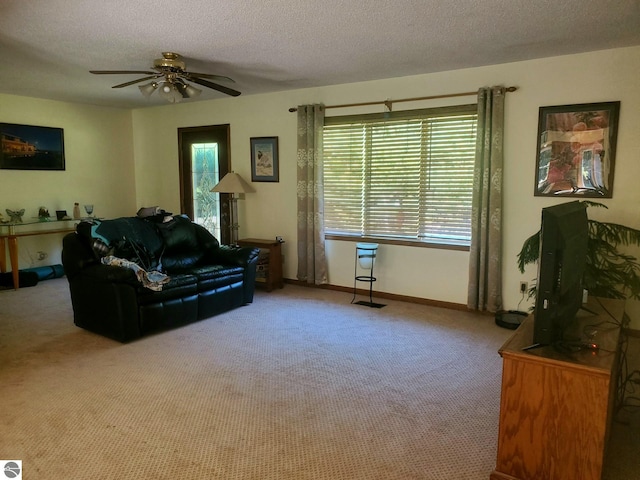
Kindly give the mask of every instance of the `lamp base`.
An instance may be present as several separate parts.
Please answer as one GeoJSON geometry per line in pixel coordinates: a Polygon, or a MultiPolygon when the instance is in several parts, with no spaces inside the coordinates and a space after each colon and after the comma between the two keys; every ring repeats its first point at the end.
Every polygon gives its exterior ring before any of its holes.
{"type": "Polygon", "coordinates": [[[239,225],[238,222],[238,212],[237,199],[236,195],[232,193],[230,200],[230,212],[231,216],[230,232],[230,245],[237,246],[237,242],[239,237],[238,234],[239,225]]]}

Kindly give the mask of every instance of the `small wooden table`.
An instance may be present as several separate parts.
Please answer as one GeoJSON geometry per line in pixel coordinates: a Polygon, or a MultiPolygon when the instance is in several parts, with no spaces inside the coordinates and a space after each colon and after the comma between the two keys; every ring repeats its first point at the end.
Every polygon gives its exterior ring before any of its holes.
{"type": "Polygon", "coordinates": [[[67,233],[75,231],[75,227],[66,227],[51,229],[35,229],[35,225],[41,225],[57,223],[59,224],[67,224],[75,220],[52,220],[50,221],[44,221],[17,223],[8,223],[0,224],[0,272],[4,273],[7,271],[5,243],[8,243],[9,253],[14,289],[19,289],[18,241],[19,237],[67,233]],[[19,232],[23,227],[27,229],[19,232]]]}
{"type": "Polygon", "coordinates": [[[256,286],[264,285],[268,292],[276,286],[280,288],[284,286],[282,271],[282,264],[281,243],[275,240],[270,240],[251,238],[238,240],[238,245],[244,247],[252,247],[259,248],[260,252],[258,262],[256,269],[256,286]]]}

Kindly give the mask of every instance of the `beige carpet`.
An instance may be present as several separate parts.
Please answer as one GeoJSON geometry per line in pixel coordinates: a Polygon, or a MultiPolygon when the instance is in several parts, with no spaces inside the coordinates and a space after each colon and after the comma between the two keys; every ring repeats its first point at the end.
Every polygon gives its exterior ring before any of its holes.
{"type": "Polygon", "coordinates": [[[351,479],[487,479],[495,463],[501,360],[496,351],[512,332],[495,326],[491,317],[389,300],[383,310],[350,305],[350,294],[292,286],[269,293],[258,291],[254,304],[203,321],[123,345],[74,327],[65,278],[40,282],[37,287],[0,292],[0,459],[22,459],[25,479],[222,479],[226,480],[351,479]]]}

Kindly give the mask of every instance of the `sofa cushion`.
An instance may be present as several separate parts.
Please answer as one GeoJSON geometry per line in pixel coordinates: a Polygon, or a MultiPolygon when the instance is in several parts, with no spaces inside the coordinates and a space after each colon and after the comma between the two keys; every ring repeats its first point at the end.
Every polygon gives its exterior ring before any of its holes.
{"type": "Polygon", "coordinates": [[[138,301],[139,305],[145,305],[153,303],[162,302],[172,299],[197,294],[197,276],[186,274],[170,275],[170,281],[164,285],[161,291],[153,291],[141,286],[137,289],[138,301]]]}
{"type": "Polygon", "coordinates": [[[237,266],[209,265],[205,265],[192,268],[188,270],[189,274],[196,276],[198,280],[198,289],[201,291],[230,285],[243,281],[244,268],[237,266]]]}
{"type": "Polygon", "coordinates": [[[189,252],[198,249],[198,240],[194,226],[190,219],[184,216],[175,216],[171,221],[163,223],[157,224],[158,229],[164,241],[165,254],[172,254],[176,252],[183,253],[189,252]]]}
{"type": "Polygon", "coordinates": [[[208,251],[215,250],[219,248],[220,244],[217,238],[208,230],[204,226],[194,223],[193,222],[193,227],[195,231],[196,236],[198,239],[198,243],[202,248],[203,250],[208,251]]]}
{"type": "Polygon", "coordinates": [[[196,250],[180,253],[176,253],[172,254],[168,253],[161,257],[162,270],[169,274],[176,273],[183,273],[189,270],[200,262],[204,255],[203,251],[196,250]]]}

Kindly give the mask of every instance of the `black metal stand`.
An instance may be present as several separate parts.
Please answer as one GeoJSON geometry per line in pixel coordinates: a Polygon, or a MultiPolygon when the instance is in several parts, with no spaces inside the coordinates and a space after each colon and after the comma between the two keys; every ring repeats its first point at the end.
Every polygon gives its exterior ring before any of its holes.
{"type": "Polygon", "coordinates": [[[377,280],[373,273],[375,253],[374,253],[376,249],[368,249],[360,247],[356,247],[356,255],[354,269],[354,288],[353,297],[350,303],[377,308],[381,308],[386,305],[374,302],[373,303],[372,292],[373,283],[377,280]],[[359,301],[355,302],[357,291],[357,281],[361,282],[365,282],[369,283],[369,301],[359,301]],[[357,275],[359,257],[367,257],[371,259],[371,265],[369,275],[357,275]],[[369,252],[359,256],[359,250],[369,252]]]}

